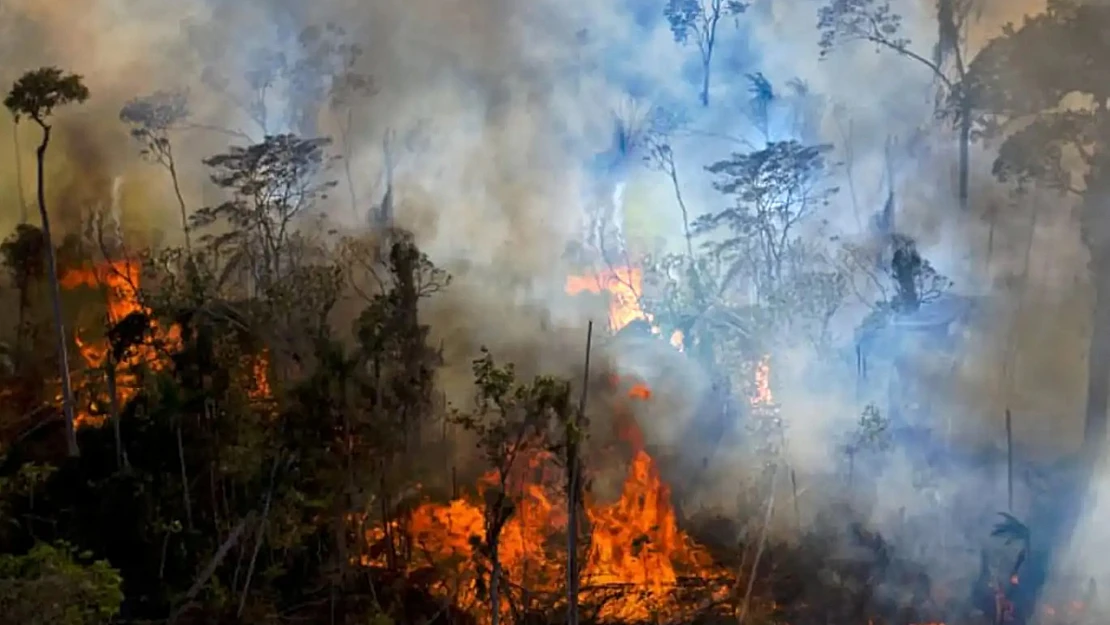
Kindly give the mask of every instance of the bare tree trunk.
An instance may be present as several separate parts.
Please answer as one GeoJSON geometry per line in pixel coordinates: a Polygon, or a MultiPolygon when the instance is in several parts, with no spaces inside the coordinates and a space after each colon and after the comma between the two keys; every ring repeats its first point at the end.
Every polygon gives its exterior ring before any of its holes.
{"type": "Polygon", "coordinates": [[[970,151],[972,122],[971,117],[971,100],[965,96],[960,103],[959,145],[958,170],[958,197],[961,210],[967,210],[969,206],[970,151]]]}
{"type": "Polygon", "coordinates": [[[271,506],[278,465],[281,453],[275,455],[271,468],[270,478],[256,539],[249,564],[245,581],[237,612],[237,616],[241,617],[246,603],[261,546],[264,540],[268,524],[268,516],[271,506]]]}
{"type": "Polygon", "coordinates": [[[188,220],[187,207],[180,186],[179,179],[172,151],[167,154],[168,169],[171,179],[174,192],[178,203],[183,232],[185,247],[187,255],[191,257],[192,252],[191,243],[191,235],[188,220]]]}
{"type": "Polygon", "coordinates": [[[738,625],[743,625],[748,613],[760,562],[765,548],[768,529],[774,514],[775,500],[775,490],[777,486],[777,480],[779,465],[775,464],[770,481],[770,490],[762,526],[754,558],[748,579],[738,618],[738,625]]]}
{"type": "Polygon", "coordinates": [[[499,531],[488,540],[488,545],[490,549],[491,565],[490,593],[491,617],[491,625],[500,625],[500,604],[499,583],[502,571],[502,567],[499,555],[499,531]]]}
{"type": "Polygon", "coordinates": [[[591,355],[593,322],[589,321],[588,325],[583,385],[579,408],[567,429],[567,511],[568,515],[567,538],[567,625],[578,625],[578,591],[579,579],[578,556],[578,516],[580,496],[580,473],[579,444],[581,435],[582,419],[585,409],[589,381],[590,359],[591,355]]]}
{"type": "Polygon", "coordinates": [[[226,557],[231,548],[238,542],[247,525],[251,522],[256,514],[252,511],[237,524],[228,537],[220,546],[212,558],[187,592],[181,605],[173,611],[167,621],[168,625],[173,625],[184,610],[188,607],[215,572],[220,564],[226,557]]]}
{"type": "Polygon", "coordinates": [[[182,483],[183,493],[183,499],[186,515],[187,526],[190,531],[193,530],[193,521],[189,480],[184,455],[184,449],[182,431],[182,426],[179,418],[175,428],[175,433],[179,463],[180,474],[182,483]]]}
{"type": "Polygon", "coordinates": [[[706,53],[703,58],[703,77],[701,90],[699,98],[703,107],[709,107],[709,96],[711,65],[711,53],[706,53]]]}
{"type": "Polygon", "coordinates": [[[1095,268],[1096,292],[1092,328],[1089,345],[1088,384],[1084,445],[1084,455],[1091,463],[1100,456],[1105,445],[1107,433],[1108,405],[1110,401],[1110,274],[1109,268],[1101,265],[1106,261],[1095,261],[1099,263],[1095,268]]]}
{"type": "Polygon", "coordinates": [[[112,423],[117,460],[117,469],[122,470],[128,465],[126,453],[123,447],[121,430],[119,401],[117,394],[116,360],[110,356],[105,370],[109,397],[110,416],[112,423]]]}
{"type": "Polygon", "coordinates": [[[80,451],[77,443],[75,425],[75,404],[71,381],[68,360],[67,339],[63,319],[60,286],[55,252],[45,198],[45,158],[51,135],[51,126],[38,122],[43,131],[42,140],[36,151],[37,167],[37,197],[47,257],[56,335],[56,349],[62,388],[63,411],[66,427],[67,451],[70,458],[80,457],[80,451]]]}

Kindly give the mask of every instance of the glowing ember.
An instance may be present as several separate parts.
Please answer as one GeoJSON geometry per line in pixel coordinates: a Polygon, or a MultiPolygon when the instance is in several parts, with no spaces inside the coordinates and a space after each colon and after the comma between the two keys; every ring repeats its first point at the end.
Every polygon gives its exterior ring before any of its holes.
{"type": "Polygon", "coordinates": [[[770,385],[770,375],[771,371],[770,362],[770,357],[765,355],[761,359],[757,364],[755,370],[755,391],[751,399],[752,406],[770,406],[774,401],[770,385]]]}

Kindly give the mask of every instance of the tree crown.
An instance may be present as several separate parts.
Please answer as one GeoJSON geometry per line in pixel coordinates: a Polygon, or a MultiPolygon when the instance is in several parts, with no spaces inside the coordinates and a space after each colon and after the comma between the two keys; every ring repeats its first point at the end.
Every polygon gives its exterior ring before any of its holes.
{"type": "Polygon", "coordinates": [[[50,116],[55,108],[71,103],[84,103],[89,97],[89,91],[83,82],[83,77],[77,74],[67,73],[56,67],[45,67],[26,72],[14,84],[4,100],[4,105],[18,121],[21,116],[26,116],[43,125],[46,118],[50,116]]]}

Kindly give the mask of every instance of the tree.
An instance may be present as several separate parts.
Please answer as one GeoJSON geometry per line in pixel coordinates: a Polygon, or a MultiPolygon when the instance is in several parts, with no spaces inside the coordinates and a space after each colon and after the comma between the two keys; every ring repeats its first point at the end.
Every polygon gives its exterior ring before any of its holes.
{"type": "Polygon", "coordinates": [[[45,270],[44,263],[45,249],[43,231],[31,225],[20,223],[16,229],[0,246],[0,253],[18,292],[17,331],[13,365],[18,369],[23,362],[23,356],[27,347],[25,343],[28,332],[26,325],[26,317],[31,305],[31,287],[34,282],[44,276],[45,270]]]}
{"type": "Polygon", "coordinates": [[[958,198],[961,209],[967,210],[969,198],[970,163],[970,147],[975,103],[970,92],[956,89],[956,85],[964,80],[968,72],[969,56],[965,41],[966,28],[979,11],[978,0],[936,0],[938,36],[931,59],[912,50],[911,41],[902,34],[902,17],[893,10],[889,0],[829,0],[818,12],[818,28],[821,34],[819,43],[821,58],[827,58],[839,44],[847,42],[868,42],[880,49],[889,50],[926,68],[940,84],[943,92],[938,101],[938,114],[955,122],[958,129],[958,198]]]}
{"type": "Polygon", "coordinates": [[[72,458],[79,455],[75,426],[75,405],[69,369],[67,349],[67,338],[64,326],[59,279],[45,195],[45,161],[52,130],[49,120],[56,108],[72,103],[83,103],[89,98],[89,92],[79,75],[66,73],[55,67],[46,67],[27,72],[16,81],[4,101],[4,105],[17,118],[28,117],[38,125],[42,132],[42,138],[36,151],[37,165],[37,198],[47,259],[54,317],[59,371],[62,385],[63,410],[66,424],[68,453],[72,458]]]}
{"type": "Polygon", "coordinates": [[[193,228],[204,228],[223,221],[231,231],[217,236],[208,235],[206,240],[216,252],[229,254],[229,262],[247,270],[256,289],[261,293],[278,284],[287,268],[287,245],[295,230],[295,223],[336,185],[335,181],[319,179],[333,159],[324,152],[331,142],[328,138],[305,139],[289,134],[266,136],[262,142],[245,147],[232,146],[228,152],[205,159],[204,164],[212,169],[212,182],[231,193],[231,199],[219,205],[200,209],[190,217],[193,228]]]}
{"type": "Polygon", "coordinates": [[[0,607],[13,621],[33,625],[97,625],[111,620],[117,615],[123,599],[122,580],[119,574],[106,560],[89,561],[91,553],[80,553],[68,544],[53,545],[38,543],[25,555],[0,554],[0,607]]]}
{"type": "Polygon", "coordinates": [[[489,592],[492,625],[498,625],[501,617],[500,586],[502,571],[499,553],[501,531],[515,512],[515,506],[510,496],[511,489],[519,483],[519,476],[530,456],[549,448],[552,426],[566,424],[573,408],[570,397],[570,384],[564,380],[551,377],[539,377],[529,384],[520,384],[513,365],[498,366],[489,351],[483,348],[481,357],[472,362],[477,390],[475,412],[455,414],[454,421],[478,435],[478,447],[496,474],[497,483],[485,491],[485,537],[475,541],[477,549],[490,561],[489,592]]]}
{"type": "Polygon", "coordinates": [[[1088,250],[1095,297],[1089,352],[1085,447],[1089,461],[1100,455],[1107,432],[1107,410],[1110,399],[1110,252],[1106,200],[1110,185],[1110,151],[1105,147],[1110,139],[1110,75],[1094,60],[1110,52],[1110,46],[1100,35],[1110,24],[1110,8],[1064,0],[1051,0],[1045,13],[1027,18],[1020,27],[1008,27],[976,56],[958,87],[957,97],[972,98],[979,109],[984,135],[1003,138],[992,170],[999,179],[1022,185],[1032,183],[1078,197],[1081,207],[1081,235],[1088,250]],[[1090,105],[1070,108],[1064,98],[1088,97],[1090,105]],[[1083,166],[1081,175],[1066,163],[1069,158],[1078,158],[1083,166]]]}
{"type": "Polygon", "coordinates": [[[727,273],[721,289],[728,289],[734,280],[747,278],[751,286],[752,302],[765,304],[788,296],[788,291],[802,275],[811,257],[798,232],[799,226],[827,204],[838,189],[826,183],[827,157],[832,147],[827,145],[807,146],[795,141],[770,142],[766,148],[748,153],[735,153],[729,158],[710,165],[705,169],[717,177],[714,188],[734,201],[732,206],[699,218],[694,225],[695,232],[703,236],[725,232],[723,236],[709,244],[713,254],[724,261],[727,273]]]}
{"type": "Polygon", "coordinates": [[[701,64],[702,80],[699,96],[702,105],[708,107],[712,60],[717,45],[718,27],[720,20],[725,17],[738,15],[746,11],[748,3],[735,0],[668,0],[664,10],[664,16],[668,20],[675,42],[685,45],[692,41],[698,50],[701,64]]]}
{"type": "Polygon", "coordinates": [[[120,110],[119,119],[131,128],[131,134],[142,146],[141,154],[150,161],[165,168],[169,173],[179,209],[186,250],[191,253],[190,231],[186,205],[181,189],[170,134],[181,127],[189,114],[186,96],[183,92],[157,92],[144,98],[137,98],[130,101],[120,110]]]}
{"type": "MultiPolygon", "coordinates": [[[[364,51],[359,45],[352,42],[345,29],[337,23],[306,26],[296,34],[296,40],[275,48],[256,48],[249,51],[248,70],[242,77],[227,77],[218,68],[223,61],[218,55],[205,59],[210,64],[200,77],[205,84],[223,95],[250,118],[264,135],[291,132],[305,136],[317,135],[320,111],[335,96],[348,99],[340,107],[348,108],[350,97],[370,95],[373,90],[370,78],[358,72],[356,66],[364,51]]],[[[198,49],[203,55],[207,47],[198,41],[198,49]]],[[[343,134],[349,132],[350,117],[343,134]]]]}

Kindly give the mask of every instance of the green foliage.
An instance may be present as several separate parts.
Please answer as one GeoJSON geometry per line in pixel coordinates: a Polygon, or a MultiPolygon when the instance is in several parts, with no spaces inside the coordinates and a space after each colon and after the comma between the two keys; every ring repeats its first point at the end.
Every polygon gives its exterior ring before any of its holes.
{"type": "Polygon", "coordinates": [[[91,554],[64,543],[53,545],[39,542],[25,555],[0,554],[0,609],[11,622],[32,625],[100,625],[107,622],[118,613],[123,597],[121,575],[104,560],[90,561],[91,554]]]}
{"type": "Polygon", "coordinates": [[[42,126],[56,108],[72,103],[84,103],[89,97],[89,91],[83,83],[83,79],[80,75],[64,72],[56,67],[45,67],[24,73],[15,83],[4,100],[4,105],[17,120],[22,116],[29,117],[42,126]]]}
{"type": "Polygon", "coordinates": [[[262,142],[243,147],[233,146],[226,152],[204,160],[214,183],[231,194],[231,199],[219,205],[201,208],[187,217],[191,228],[211,230],[202,239],[213,255],[231,259],[226,271],[240,270],[247,272],[257,286],[264,290],[279,284],[294,264],[296,247],[288,244],[295,238],[298,221],[336,185],[336,181],[320,179],[334,159],[325,154],[331,139],[323,138],[305,139],[289,134],[266,137],[262,142]],[[223,229],[211,232],[217,225],[223,229]]]}
{"type": "Polygon", "coordinates": [[[850,456],[868,452],[876,453],[888,450],[892,444],[889,419],[885,417],[875,403],[869,403],[863,409],[853,431],[849,434],[845,449],[850,456]]]}
{"type": "Polygon", "coordinates": [[[498,365],[489,350],[483,347],[481,357],[473,361],[472,366],[476,386],[475,411],[468,413],[458,413],[453,417],[457,423],[477,434],[479,446],[492,466],[507,476],[519,456],[529,450],[538,450],[545,447],[552,426],[564,423],[571,412],[569,381],[543,375],[526,384],[520,383],[513,364],[498,365]]]}
{"type": "Polygon", "coordinates": [[[892,311],[898,313],[910,313],[919,309],[921,305],[936,300],[953,285],[952,281],[937,272],[928,259],[921,256],[917,249],[916,241],[906,235],[894,235],[892,244],[893,251],[890,269],[890,277],[894,287],[893,295],[889,301],[880,303],[880,308],[888,307],[892,311]]]}
{"type": "Polygon", "coordinates": [[[325,151],[332,141],[326,138],[305,139],[289,134],[268,136],[261,142],[245,147],[232,146],[227,152],[204,160],[204,164],[212,169],[212,180],[218,186],[231,192],[235,199],[225,204],[200,211],[194,216],[195,225],[206,226],[221,218],[226,219],[232,227],[241,229],[278,228],[303,209],[326,197],[326,191],[336,185],[334,181],[320,181],[315,178],[327,168],[328,160],[325,151]]]}
{"type": "Polygon", "coordinates": [[[1032,181],[1062,190],[1076,188],[1060,160],[1068,149],[1073,149],[1089,161],[1105,133],[1106,72],[1096,60],[1104,57],[1110,49],[1100,33],[1110,22],[1110,7],[1055,0],[1045,13],[1026,18],[1020,27],[1008,26],[1002,35],[990,41],[969,66],[967,78],[957,87],[976,101],[980,134],[987,138],[1003,138],[993,170],[1001,180],[1023,183],[1032,181]],[[1096,105],[1087,110],[1063,107],[1064,98],[1074,94],[1090,95],[1096,105]]]}
{"type": "Polygon", "coordinates": [[[831,267],[823,268],[820,250],[802,240],[799,227],[817,215],[829,202],[838,189],[827,182],[827,156],[831,149],[828,145],[807,146],[795,141],[771,142],[765,148],[754,152],[733,154],[730,158],[710,165],[706,169],[717,177],[713,187],[733,201],[732,206],[699,218],[694,224],[694,233],[709,239],[703,246],[724,271],[716,286],[721,292],[738,283],[750,284],[754,304],[766,306],[773,323],[791,325],[791,321],[809,315],[825,324],[841,303],[847,286],[846,279],[831,267]]]}

